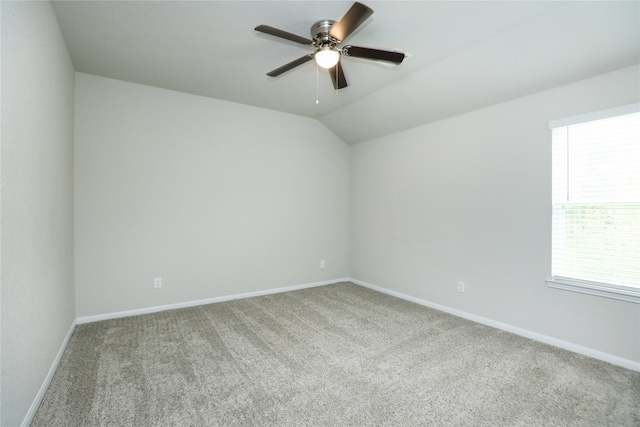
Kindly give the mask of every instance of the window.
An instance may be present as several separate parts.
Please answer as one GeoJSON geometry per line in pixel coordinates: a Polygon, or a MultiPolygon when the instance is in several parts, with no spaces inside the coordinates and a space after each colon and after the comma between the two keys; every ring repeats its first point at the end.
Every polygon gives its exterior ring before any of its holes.
{"type": "Polygon", "coordinates": [[[552,205],[552,278],[546,282],[552,287],[598,295],[640,303],[640,103],[563,120],[551,121],[550,126],[552,133],[552,205]]]}

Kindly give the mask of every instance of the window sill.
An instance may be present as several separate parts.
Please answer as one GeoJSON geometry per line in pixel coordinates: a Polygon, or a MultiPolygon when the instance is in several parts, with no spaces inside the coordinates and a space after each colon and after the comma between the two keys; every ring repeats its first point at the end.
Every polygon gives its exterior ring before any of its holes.
{"type": "Polygon", "coordinates": [[[599,296],[640,304],[640,289],[631,287],[613,285],[582,280],[554,276],[546,281],[548,287],[599,296]]]}

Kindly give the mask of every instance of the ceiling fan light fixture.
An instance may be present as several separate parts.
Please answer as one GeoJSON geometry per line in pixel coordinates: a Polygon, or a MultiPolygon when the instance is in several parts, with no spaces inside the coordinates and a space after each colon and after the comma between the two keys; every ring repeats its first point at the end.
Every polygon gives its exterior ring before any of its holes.
{"type": "Polygon", "coordinates": [[[273,36],[288,40],[314,49],[314,53],[309,53],[267,73],[271,77],[276,77],[296,67],[314,59],[317,65],[328,70],[335,90],[346,88],[347,84],[341,65],[342,57],[345,56],[370,60],[389,62],[396,65],[401,64],[407,55],[402,52],[343,45],[344,41],[351,35],[373,14],[373,10],[367,6],[356,1],[339,21],[327,20],[321,20],[312,25],[310,30],[311,40],[267,25],[258,25],[254,30],[273,36]]]}
{"type": "Polygon", "coordinates": [[[314,57],[316,62],[320,67],[328,69],[334,67],[339,61],[340,57],[340,53],[336,50],[329,46],[323,46],[315,53],[314,57]]]}

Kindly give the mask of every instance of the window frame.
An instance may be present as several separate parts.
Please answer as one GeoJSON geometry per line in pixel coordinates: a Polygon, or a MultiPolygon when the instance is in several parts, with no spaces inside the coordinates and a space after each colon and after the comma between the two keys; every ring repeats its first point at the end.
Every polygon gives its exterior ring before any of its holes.
{"type": "MultiPolygon", "coordinates": [[[[552,276],[546,282],[548,287],[598,296],[640,304],[640,288],[629,286],[617,285],[568,277],[558,276],[552,276]]],[[[562,127],[619,116],[640,112],[640,102],[570,117],[549,121],[549,127],[550,131],[555,128],[562,127]]],[[[552,202],[551,211],[551,217],[553,222],[553,204],[552,202]]]]}

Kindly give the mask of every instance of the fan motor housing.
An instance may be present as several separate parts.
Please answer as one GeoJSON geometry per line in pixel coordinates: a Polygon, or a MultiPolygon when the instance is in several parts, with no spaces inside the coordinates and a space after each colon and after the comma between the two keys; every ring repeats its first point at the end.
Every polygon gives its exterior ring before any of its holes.
{"type": "Polygon", "coordinates": [[[339,42],[329,36],[329,32],[336,21],[330,20],[321,20],[312,25],[310,32],[315,44],[318,46],[322,46],[329,45],[334,46],[339,42]]]}

